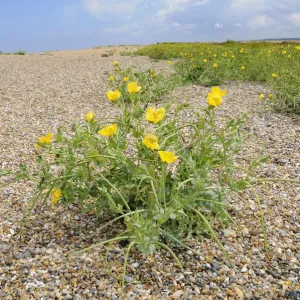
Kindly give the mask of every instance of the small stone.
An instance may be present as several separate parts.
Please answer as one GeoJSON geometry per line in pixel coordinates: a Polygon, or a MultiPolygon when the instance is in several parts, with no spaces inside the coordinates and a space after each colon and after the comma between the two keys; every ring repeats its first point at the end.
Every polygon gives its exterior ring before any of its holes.
{"type": "Polygon", "coordinates": [[[179,299],[184,293],[184,291],[180,290],[176,291],[176,292],[172,294],[171,298],[174,299],[179,299]]]}
{"type": "Polygon", "coordinates": [[[133,282],[134,280],[135,279],[127,275],[125,277],[125,281],[128,282],[133,282]]]}
{"type": "Polygon", "coordinates": [[[229,267],[228,267],[225,265],[224,264],[218,272],[218,274],[225,274],[230,271],[229,267]]]}
{"type": "Polygon", "coordinates": [[[236,236],[236,232],[234,230],[230,229],[226,229],[222,232],[224,233],[224,237],[231,237],[235,238],[236,236]]]}
{"type": "Polygon", "coordinates": [[[248,270],[246,266],[245,266],[241,269],[241,273],[246,273],[248,270]]]}
{"type": "Polygon", "coordinates": [[[137,262],[130,265],[134,268],[138,268],[139,266],[139,262],[138,264],[137,262]]]}
{"type": "Polygon", "coordinates": [[[74,220],[79,221],[80,219],[80,217],[76,215],[74,216],[74,220]]]}
{"type": "Polygon", "coordinates": [[[10,249],[9,245],[5,243],[1,243],[0,246],[0,253],[7,253],[10,249]]]}
{"type": "Polygon", "coordinates": [[[238,297],[243,298],[244,296],[243,292],[237,287],[234,288],[234,289],[236,293],[238,296],[238,297]]]}

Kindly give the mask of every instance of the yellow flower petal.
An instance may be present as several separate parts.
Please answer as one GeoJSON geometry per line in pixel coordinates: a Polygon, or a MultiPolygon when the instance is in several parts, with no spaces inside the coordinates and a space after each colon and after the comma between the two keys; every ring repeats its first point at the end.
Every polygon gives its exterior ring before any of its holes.
{"type": "Polygon", "coordinates": [[[140,86],[138,86],[137,82],[130,82],[129,84],[128,82],[127,89],[130,94],[134,94],[140,91],[142,87],[140,86]]]}
{"type": "Polygon", "coordinates": [[[223,99],[222,99],[227,93],[227,91],[226,90],[222,90],[218,87],[212,87],[212,89],[210,93],[208,93],[207,100],[208,104],[215,107],[221,105],[223,103],[223,99]]]}
{"type": "Polygon", "coordinates": [[[155,123],[153,124],[157,124],[160,121],[164,119],[165,113],[165,108],[163,107],[159,109],[155,110],[153,107],[149,107],[146,113],[146,120],[155,123]]]}
{"type": "Polygon", "coordinates": [[[91,122],[94,118],[95,116],[93,112],[88,112],[85,117],[88,122],[91,122]]]}
{"type": "Polygon", "coordinates": [[[108,137],[116,133],[118,127],[117,124],[111,124],[113,125],[109,125],[98,131],[98,134],[108,137]]]}
{"type": "Polygon", "coordinates": [[[156,150],[159,149],[158,138],[156,135],[148,133],[148,134],[145,135],[143,142],[144,145],[152,150],[156,150]]]}
{"type": "Polygon", "coordinates": [[[175,156],[174,152],[164,151],[158,151],[160,158],[162,162],[165,162],[169,164],[176,162],[178,158],[178,156],[175,156]]]}
{"type": "Polygon", "coordinates": [[[111,101],[114,101],[121,97],[121,94],[119,90],[114,90],[116,91],[109,90],[106,94],[108,99],[111,101]]]}
{"type": "Polygon", "coordinates": [[[52,197],[51,195],[51,202],[53,205],[57,205],[59,199],[61,198],[62,194],[61,189],[53,189],[51,193],[52,197]]]}

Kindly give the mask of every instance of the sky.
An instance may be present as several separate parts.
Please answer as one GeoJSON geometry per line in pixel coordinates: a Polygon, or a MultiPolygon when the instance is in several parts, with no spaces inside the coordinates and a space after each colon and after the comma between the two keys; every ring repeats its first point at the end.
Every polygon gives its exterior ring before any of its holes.
{"type": "Polygon", "coordinates": [[[271,38],[300,38],[300,0],[0,0],[0,51],[11,52],[21,49],[31,52],[39,52],[70,49],[77,49],[90,48],[96,46],[130,44],[149,44],[166,41],[189,42],[199,42],[224,41],[228,39],[239,40],[245,40],[271,38]]]}

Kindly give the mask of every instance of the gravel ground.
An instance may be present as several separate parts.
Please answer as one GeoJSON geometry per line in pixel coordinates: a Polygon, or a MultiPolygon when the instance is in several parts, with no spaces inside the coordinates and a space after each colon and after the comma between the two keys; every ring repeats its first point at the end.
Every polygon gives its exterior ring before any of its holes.
{"type": "MultiPolygon", "coordinates": [[[[161,250],[152,256],[144,256],[133,250],[130,256],[125,289],[126,299],[284,299],[288,294],[296,299],[296,291],[300,289],[299,281],[300,263],[300,187],[292,184],[274,182],[257,185],[265,216],[270,252],[267,257],[263,250],[263,238],[259,224],[259,213],[254,196],[250,191],[245,191],[230,200],[237,210],[231,214],[240,227],[240,232],[234,227],[219,231],[221,239],[232,258],[233,268],[229,268],[220,250],[212,239],[189,240],[188,244],[200,253],[201,257],[195,256],[192,252],[179,249],[174,249],[186,269],[179,270],[167,252],[161,250]]],[[[68,208],[47,206],[36,212],[26,224],[23,240],[19,240],[19,223],[23,208],[30,199],[32,188],[29,183],[23,182],[0,190],[0,299],[119,299],[123,259],[126,248],[116,243],[109,251],[106,259],[106,248],[102,247],[78,257],[69,259],[68,254],[113,236],[120,230],[120,225],[100,233],[100,225],[93,216],[82,213],[74,206],[68,208]]],[[[111,113],[111,105],[105,98],[106,87],[102,80],[112,69],[112,62],[115,58],[125,67],[132,65],[140,69],[152,68],[170,73],[170,66],[165,62],[152,62],[146,57],[112,57],[104,58],[99,55],[76,52],[71,55],[52,55],[0,56],[0,145],[0,170],[8,168],[14,169],[22,162],[31,163],[35,142],[40,135],[48,131],[54,131],[60,126],[69,127],[91,110],[101,117],[111,113]]],[[[269,92],[266,87],[252,83],[230,83],[223,86],[228,92],[223,106],[217,109],[218,119],[221,124],[229,115],[238,116],[247,110],[250,114],[244,130],[252,136],[247,142],[241,164],[245,161],[244,157],[254,157],[259,153],[270,154],[270,160],[259,168],[258,177],[299,178],[300,170],[300,117],[275,113],[256,97],[260,94],[269,92]]],[[[209,89],[204,87],[191,85],[176,90],[166,98],[176,101],[189,101],[196,110],[205,104],[205,97],[209,89]]],[[[12,180],[8,175],[5,180],[12,180]]]]}

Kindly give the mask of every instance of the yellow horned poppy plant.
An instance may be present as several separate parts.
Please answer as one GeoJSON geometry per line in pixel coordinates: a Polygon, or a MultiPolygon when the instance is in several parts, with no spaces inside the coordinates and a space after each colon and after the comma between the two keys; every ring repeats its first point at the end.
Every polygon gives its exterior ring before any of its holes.
{"type": "Polygon", "coordinates": [[[169,164],[176,162],[178,158],[178,156],[175,156],[174,152],[164,151],[158,151],[160,158],[162,162],[165,162],[169,164]]]}
{"type": "Polygon", "coordinates": [[[98,132],[100,135],[108,137],[116,133],[118,127],[117,124],[111,124],[113,125],[109,125],[98,131],[98,132]]]}
{"type": "Polygon", "coordinates": [[[159,109],[155,110],[153,107],[149,107],[146,113],[146,120],[154,123],[155,124],[156,124],[164,118],[165,114],[165,108],[163,107],[159,109]]]}
{"type": "Polygon", "coordinates": [[[128,82],[127,89],[130,94],[134,94],[140,91],[141,90],[141,86],[138,86],[137,82],[130,82],[129,84],[128,82]]]}
{"type": "Polygon", "coordinates": [[[155,150],[159,149],[158,138],[156,135],[148,133],[149,134],[146,134],[144,138],[143,143],[146,147],[152,149],[150,150],[155,150]]]}
{"type": "Polygon", "coordinates": [[[208,93],[207,100],[208,104],[215,107],[221,105],[223,102],[223,95],[224,97],[227,93],[227,91],[226,90],[222,90],[218,87],[212,87],[212,88],[211,92],[208,93]]]}
{"type": "Polygon", "coordinates": [[[121,97],[121,94],[119,90],[114,90],[116,91],[109,90],[106,94],[107,98],[111,101],[114,101],[121,97]]]}

